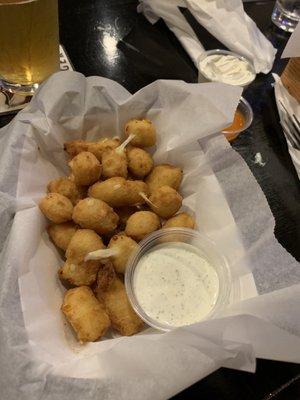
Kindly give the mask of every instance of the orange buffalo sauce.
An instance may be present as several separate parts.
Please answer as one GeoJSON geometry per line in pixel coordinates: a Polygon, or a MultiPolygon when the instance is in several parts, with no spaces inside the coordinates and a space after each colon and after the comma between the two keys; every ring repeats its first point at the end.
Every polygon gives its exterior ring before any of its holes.
{"type": "Polygon", "coordinates": [[[244,127],[245,123],[245,118],[241,111],[238,108],[235,113],[233,123],[229,126],[223,129],[222,133],[226,136],[226,138],[230,141],[234,139],[238,136],[238,131],[239,131],[244,127]]]}

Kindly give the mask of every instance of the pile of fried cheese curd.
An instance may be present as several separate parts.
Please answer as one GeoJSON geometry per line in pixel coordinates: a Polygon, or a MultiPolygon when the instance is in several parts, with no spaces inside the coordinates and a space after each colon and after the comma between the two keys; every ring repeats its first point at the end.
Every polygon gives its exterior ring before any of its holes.
{"type": "Polygon", "coordinates": [[[50,181],[47,186],[47,194],[39,203],[40,209],[50,222],[47,231],[54,244],[64,252],[65,262],[59,269],[58,274],[61,281],[67,289],[61,309],[74,330],[79,341],[84,342],[95,341],[102,337],[110,327],[122,335],[133,335],[143,329],[143,322],[132,308],[128,299],[123,281],[127,263],[130,257],[138,249],[138,243],[150,233],[162,228],[175,227],[194,228],[194,217],[184,212],[178,212],[182,205],[182,197],[179,192],[183,174],[181,168],[168,164],[154,165],[152,157],[145,149],[156,145],[156,130],[154,124],[146,119],[130,119],[125,126],[125,140],[122,144],[118,138],[103,138],[95,142],[77,140],[66,142],[64,148],[69,157],[70,175],[50,181]]]}

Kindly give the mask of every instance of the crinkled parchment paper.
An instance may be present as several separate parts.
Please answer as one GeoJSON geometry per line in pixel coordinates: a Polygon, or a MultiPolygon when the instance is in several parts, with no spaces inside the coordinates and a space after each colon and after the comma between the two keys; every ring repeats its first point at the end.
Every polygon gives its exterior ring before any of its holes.
{"type": "Polygon", "coordinates": [[[204,50],[203,46],[193,30],[180,11],[179,7],[187,8],[192,13],[195,18],[210,34],[214,36],[229,49],[246,57],[251,60],[257,73],[261,72],[268,73],[271,69],[275,58],[276,50],[268,39],[264,36],[255,23],[244,10],[243,3],[241,0],[215,0],[211,1],[187,0],[139,0],[138,11],[143,13],[152,24],[162,17],[170,30],[174,33],[197,67],[199,57],[204,50]]]}
{"type": "Polygon", "coordinates": [[[157,81],[132,95],[115,82],[99,77],[86,78],[74,72],[53,75],[39,90],[32,102],[7,126],[0,130],[0,144],[2,152],[0,159],[0,215],[2,248],[0,274],[0,376],[1,400],[23,400],[124,399],[147,400],[166,399],[222,366],[251,371],[255,369],[255,356],[290,361],[300,361],[300,322],[299,318],[300,274],[299,264],[274,239],[274,220],[263,194],[247,166],[221,135],[215,133],[230,123],[241,93],[241,89],[221,84],[189,84],[179,81],[157,81]],[[63,261],[45,233],[46,221],[36,204],[43,194],[48,181],[67,172],[65,156],[61,148],[65,140],[80,138],[96,139],[102,136],[122,135],[123,125],[129,118],[147,116],[155,123],[158,133],[158,145],[154,155],[156,162],[170,162],[182,166],[185,172],[182,188],[186,208],[195,211],[199,230],[210,236],[229,259],[234,277],[231,303],[219,319],[211,320],[163,334],[148,330],[130,338],[111,336],[102,341],[81,345],[77,344],[69,327],[59,310],[64,289],[57,279],[57,270],[63,261]]]}

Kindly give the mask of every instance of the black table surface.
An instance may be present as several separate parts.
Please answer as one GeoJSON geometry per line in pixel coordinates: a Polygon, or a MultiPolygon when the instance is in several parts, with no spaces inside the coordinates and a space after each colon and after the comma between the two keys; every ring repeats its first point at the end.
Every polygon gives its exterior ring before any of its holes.
{"type": "MultiPolygon", "coordinates": [[[[132,93],[157,79],[179,79],[189,82],[197,82],[197,70],[175,37],[161,20],[152,26],[141,14],[136,13],[137,0],[60,0],[60,40],[65,47],[76,70],[88,76],[97,75],[108,77],[120,83],[132,93]]],[[[253,107],[254,119],[252,126],[232,143],[233,148],[238,151],[245,160],[264,192],[276,221],[275,234],[281,244],[295,257],[300,261],[300,190],[298,178],[288,153],[286,144],[279,123],[273,96],[271,74],[266,75],[260,74],[244,95],[253,107]],[[257,152],[261,153],[266,165],[262,167],[253,163],[254,156],[257,152]]],[[[174,397],[176,400],[196,397],[212,400],[269,400],[296,400],[300,399],[300,365],[258,359],[256,373],[252,374],[228,369],[221,369],[174,397]]],[[[245,9],[278,50],[273,72],[281,73],[287,61],[280,59],[280,55],[289,36],[272,25],[270,18],[274,1],[256,1],[245,4],[245,9]]],[[[217,40],[196,23],[192,15],[183,8],[182,13],[192,26],[206,49],[225,48],[217,40]]],[[[0,117],[0,126],[4,126],[12,117],[0,117]]]]}

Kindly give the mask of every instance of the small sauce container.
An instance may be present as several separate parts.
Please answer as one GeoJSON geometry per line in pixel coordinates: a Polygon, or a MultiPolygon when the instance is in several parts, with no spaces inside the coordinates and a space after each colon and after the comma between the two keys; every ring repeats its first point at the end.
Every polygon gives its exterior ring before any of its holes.
{"type": "Polygon", "coordinates": [[[162,331],[169,331],[180,326],[185,326],[218,316],[223,309],[228,305],[232,284],[231,274],[227,260],[218,250],[215,244],[208,238],[197,231],[185,228],[168,228],[154,232],[139,243],[139,248],[132,256],[128,263],[125,275],[125,284],[128,297],[136,313],[150,326],[162,331]]]}
{"type": "Polygon", "coordinates": [[[253,112],[251,107],[249,103],[244,99],[246,98],[241,97],[236,110],[233,122],[231,125],[223,129],[222,132],[224,134],[228,141],[234,140],[239,134],[247,129],[251,124],[253,120],[253,112]]]}
{"type": "Polygon", "coordinates": [[[206,51],[201,54],[198,60],[198,67],[199,73],[198,78],[198,82],[221,82],[245,88],[255,79],[256,73],[253,65],[250,60],[236,53],[230,51],[219,49],[206,51]]]}

